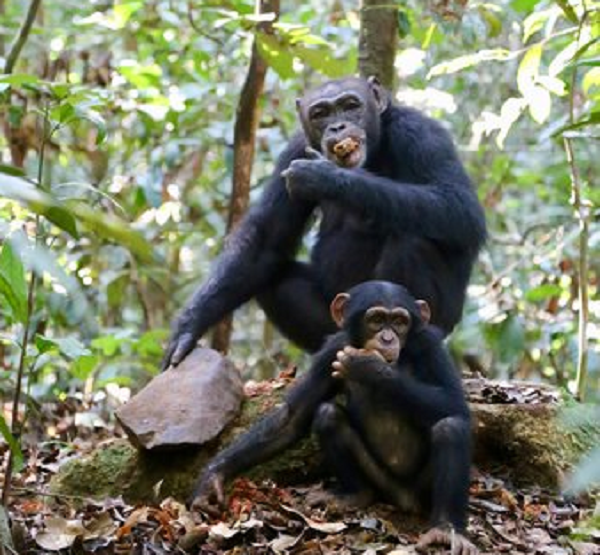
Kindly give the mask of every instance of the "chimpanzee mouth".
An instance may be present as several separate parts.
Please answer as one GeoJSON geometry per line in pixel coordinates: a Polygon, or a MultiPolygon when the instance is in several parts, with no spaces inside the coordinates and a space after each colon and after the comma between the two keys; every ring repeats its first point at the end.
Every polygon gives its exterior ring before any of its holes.
{"type": "Polygon", "coordinates": [[[364,162],[364,141],[360,138],[349,136],[347,136],[331,146],[328,150],[329,157],[339,166],[347,168],[360,167],[364,162]]]}

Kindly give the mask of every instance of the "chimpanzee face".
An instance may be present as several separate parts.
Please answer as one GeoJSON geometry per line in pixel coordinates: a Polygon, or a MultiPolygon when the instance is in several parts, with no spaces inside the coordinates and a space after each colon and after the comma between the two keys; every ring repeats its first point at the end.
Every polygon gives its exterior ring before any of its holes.
{"type": "Polygon", "coordinates": [[[371,153],[378,147],[380,132],[380,114],[387,106],[386,97],[378,82],[374,79],[368,81],[356,78],[349,78],[342,80],[329,82],[309,92],[301,99],[297,101],[298,112],[308,141],[312,147],[320,151],[330,160],[340,166],[347,168],[362,167],[371,153]]]}
{"type": "Polygon", "coordinates": [[[405,288],[398,284],[382,281],[366,281],[352,288],[347,292],[338,294],[331,304],[331,315],[337,325],[347,333],[351,346],[376,351],[390,364],[397,361],[412,332],[418,331],[424,325],[428,324],[430,317],[430,308],[424,300],[415,300],[405,288]]]}

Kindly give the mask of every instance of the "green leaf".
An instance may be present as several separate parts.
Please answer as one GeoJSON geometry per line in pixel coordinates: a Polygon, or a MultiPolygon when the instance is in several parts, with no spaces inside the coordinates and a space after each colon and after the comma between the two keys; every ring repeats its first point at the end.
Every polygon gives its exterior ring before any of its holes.
{"type": "Polygon", "coordinates": [[[6,165],[0,164],[0,173],[16,177],[26,177],[26,172],[22,168],[10,165],[6,165]]]}
{"type": "Polygon", "coordinates": [[[517,52],[512,52],[508,50],[497,48],[499,49],[482,50],[473,54],[462,56],[446,62],[441,63],[433,67],[427,75],[427,79],[441,75],[455,73],[462,70],[479,64],[484,62],[493,61],[507,61],[515,58],[520,54],[517,52]]]}
{"type": "Polygon", "coordinates": [[[544,284],[531,289],[525,294],[525,299],[530,302],[538,302],[546,300],[550,298],[558,296],[562,293],[562,289],[559,285],[555,284],[544,284]]]}
{"type": "Polygon", "coordinates": [[[600,111],[596,112],[592,112],[590,116],[584,118],[572,124],[570,124],[561,128],[552,134],[553,137],[556,137],[566,132],[593,125],[600,124],[600,111]]]}
{"type": "Polygon", "coordinates": [[[71,336],[63,338],[55,338],[52,340],[59,350],[61,354],[69,359],[74,360],[91,355],[91,351],[87,348],[78,340],[74,337],[71,336]]]}
{"type": "Polygon", "coordinates": [[[256,33],[258,51],[269,66],[273,68],[278,75],[283,79],[290,79],[296,75],[293,69],[293,57],[285,47],[281,45],[275,36],[262,33],[256,33]]]}
{"type": "Polygon", "coordinates": [[[350,74],[355,66],[355,57],[351,55],[346,56],[343,60],[337,59],[331,55],[329,50],[321,49],[313,49],[305,47],[301,45],[295,45],[292,49],[293,53],[305,63],[314,69],[331,78],[337,78],[350,74]]]}
{"type": "Polygon", "coordinates": [[[542,51],[542,47],[540,44],[536,44],[528,49],[520,63],[517,74],[517,83],[518,89],[525,98],[527,98],[528,91],[534,87],[539,73],[542,51]]]}
{"type": "Polygon", "coordinates": [[[59,351],[58,345],[55,340],[46,337],[40,334],[36,334],[35,339],[35,344],[40,354],[43,354],[55,350],[59,351]]]}
{"type": "Polygon", "coordinates": [[[549,9],[533,13],[526,18],[523,23],[523,42],[525,43],[537,32],[542,29],[554,11],[553,9],[549,9]]]}
{"type": "Polygon", "coordinates": [[[134,13],[141,9],[144,3],[143,0],[116,0],[114,7],[115,22],[118,28],[123,28],[127,23],[134,13]]]}
{"type": "Polygon", "coordinates": [[[15,317],[20,323],[24,323],[27,318],[27,286],[25,274],[20,258],[15,253],[12,247],[8,241],[5,241],[0,252],[0,294],[6,299],[12,310],[15,317]]]}
{"type": "Polygon", "coordinates": [[[41,83],[41,79],[34,75],[26,74],[12,73],[14,74],[4,75],[0,76],[0,83],[3,83],[19,87],[27,84],[32,85],[37,85],[41,83]]]}
{"type": "Polygon", "coordinates": [[[9,427],[3,415],[0,413],[0,433],[8,445],[10,449],[13,459],[13,470],[16,474],[21,471],[24,465],[24,457],[20,446],[16,439],[11,432],[9,427]]]}
{"type": "Polygon", "coordinates": [[[98,365],[99,359],[98,357],[93,355],[79,357],[78,359],[74,360],[70,368],[71,373],[74,377],[83,381],[87,379],[92,373],[98,365]]]}
{"type": "Polygon", "coordinates": [[[65,231],[74,238],[78,240],[79,236],[75,219],[66,207],[58,206],[51,206],[44,212],[44,216],[51,222],[61,229],[65,231]]]}
{"type": "Polygon", "coordinates": [[[541,0],[513,0],[510,5],[515,11],[522,12],[530,12],[541,0]]]}
{"type": "Polygon", "coordinates": [[[404,39],[410,34],[411,28],[410,20],[405,10],[399,9],[398,12],[398,33],[400,39],[404,39]]]}
{"type": "Polygon", "coordinates": [[[525,351],[525,331],[521,319],[517,316],[511,314],[499,325],[498,346],[500,351],[499,356],[500,360],[506,363],[511,363],[520,357],[525,351]]]}
{"type": "Polygon", "coordinates": [[[569,4],[568,0],[556,0],[556,2],[560,7],[568,20],[574,24],[578,24],[579,20],[575,11],[573,7],[569,4]]]}
{"type": "Polygon", "coordinates": [[[582,89],[587,96],[589,96],[592,89],[600,89],[600,67],[595,67],[587,71],[582,80],[582,89]]]}
{"type": "Polygon", "coordinates": [[[130,229],[130,224],[110,215],[99,212],[82,203],[74,202],[67,207],[48,194],[39,190],[31,183],[23,179],[0,174],[0,197],[5,197],[18,202],[24,205],[35,213],[45,216],[53,223],[71,234],[77,232],[73,217],[80,222],[90,231],[105,239],[114,241],[126,247],[142,261],[151,262],[154,258],[153,248],[140,234],[130,229]]]}
{"type": "Polygon", "coordinates": [[[542,124],[547,121],[550,115],[552,102],[551,96],[548,90],[543,87],[535,86],[528,90],[527,97],[529,112],[532,117],[537,123],[542,124]]]}

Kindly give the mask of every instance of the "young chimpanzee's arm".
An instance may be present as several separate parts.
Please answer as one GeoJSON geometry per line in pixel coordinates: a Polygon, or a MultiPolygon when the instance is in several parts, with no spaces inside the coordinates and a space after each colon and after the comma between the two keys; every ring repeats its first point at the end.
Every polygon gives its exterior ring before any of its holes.
{"type": "Polygon", "coordinates": [[[205,508],[216,501],[221,505],[224,501],[224,487],[225,483],[243,472],[270,459],[294,443],[309,431],[317,408],[323,401],[333,396],[338,385],[331,375],[330,368],[338,350],[347,343],[346,333],[338,333],[328,339],[325,345],[313,358],[313,362],[309,371],[298,383],[293,386],[280,406],[269,413],[218,455],[207,465],[194,492],[194,507],[205,508]]]}
{"type": "Polygon", "coordinates": [[[412,371],[403,363],[391,365],[373,356],[350,356],[342,362],[345,369],[345,377],[349,380],[356,380],[372,389],[380,401],[394,407],[398,407],[401,412],[412,417],[422,425],[431,427],[441,420],[450,416],[459,416],[469,419],[469,411],[465,401],[459,376],[439,335],[431,325],[410,339],[401,356],[401,361],[409,361],[412,371]]]}

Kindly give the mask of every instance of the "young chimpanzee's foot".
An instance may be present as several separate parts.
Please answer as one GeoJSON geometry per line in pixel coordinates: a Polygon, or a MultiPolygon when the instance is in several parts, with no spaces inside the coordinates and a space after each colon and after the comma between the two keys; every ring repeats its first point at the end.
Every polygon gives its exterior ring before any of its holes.
{"type": "Polygon", "coordinates": [[[472,543],[463,535],[448,528],[434,527],[426,533],[422,535],[416,547],[418,552],[425,553],[431,548],[435,546],[443,546],[451,549],[451,555],[478,555],[479,551],[477,547],[472,543]]]}

